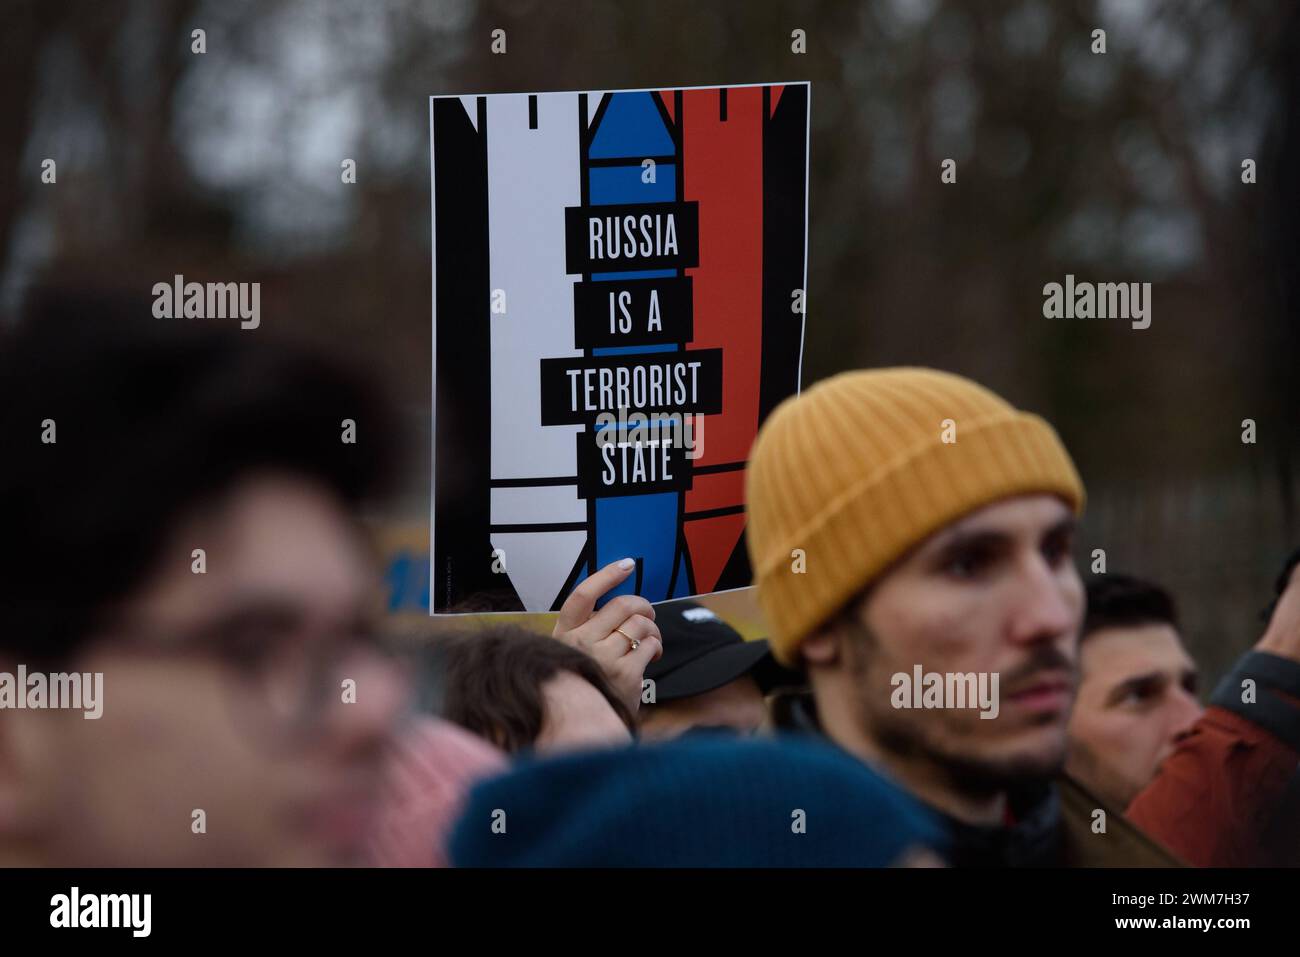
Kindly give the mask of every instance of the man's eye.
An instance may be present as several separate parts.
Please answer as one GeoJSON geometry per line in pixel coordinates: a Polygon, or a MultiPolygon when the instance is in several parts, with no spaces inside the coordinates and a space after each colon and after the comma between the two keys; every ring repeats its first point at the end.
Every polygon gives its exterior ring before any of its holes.
{"type": "Polygon", "coordinates": [[[255,669],[262,667],[269,661],[283,655],[291,644],[292,632],[287,622],[276,619],[250,618],[233,622],[222,631],[221,650],[228,660],[239,667],[255,669]]]}
{"type": "Polygon", "coordinates": [[[975,551],[969,551],[952,556],[944,566],[944,572],[956,578],[967,579],[975,577],[987,566],[988,560],[987,554],[975,551]]]}
{"type": "Polygon", "coordinates": [[[230,635],[223,644],[223,651],[230,661],[242,667],[255,667],[271,655],[277,648],[279,636],[270,629],[253,629],[243,628],[230,635]]]}
{"type": "Polygon", "coordinates": [[[1124,701],[1136,704],[1144,704],[1155,698],[1159,690],[1156,686],[1148,683],[1145,683],[1132,687],[1125,696],[1124,701]]]}
{"type": "Polygon", "coordinates": [[[1065,534],[1051,535],[1043,542],[1042,553],[1049,563],[1054,566],[1058,564],[1070,554],[1071,546],[1070,537],[1065,534]]]}

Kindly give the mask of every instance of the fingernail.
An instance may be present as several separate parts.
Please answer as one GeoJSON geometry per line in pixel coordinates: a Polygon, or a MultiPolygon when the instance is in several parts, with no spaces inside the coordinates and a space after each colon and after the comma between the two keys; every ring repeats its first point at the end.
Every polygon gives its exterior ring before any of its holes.
{"type": "Polygon", "coordinates": [[[618,562],[618,567],[622,570],[631,570],[635,565],[635,560],[631,558],[624,558],[618,562]]]}

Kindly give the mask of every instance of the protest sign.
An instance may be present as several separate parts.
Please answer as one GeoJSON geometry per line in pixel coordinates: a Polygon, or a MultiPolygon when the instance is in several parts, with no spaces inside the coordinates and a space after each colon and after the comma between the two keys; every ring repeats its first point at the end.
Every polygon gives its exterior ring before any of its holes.
{"type": "Polygon", "coordinates": [[[712,88],[431,97],[433,253],[434,443],[430,594],[432,612],[555,609],[588,573],[622,557],[636,559],[636,571],[621,588],[656,601],[746,586],[751,577],[744,546],[744,468],[758,425],[777,403],[798,390],[804,321],[809,84],[797,83],[712,88]]]}

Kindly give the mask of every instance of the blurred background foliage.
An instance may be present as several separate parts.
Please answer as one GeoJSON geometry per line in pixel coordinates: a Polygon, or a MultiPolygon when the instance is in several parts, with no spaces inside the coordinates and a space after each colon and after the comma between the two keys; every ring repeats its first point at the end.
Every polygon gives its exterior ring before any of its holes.
{"type": "MultiPolygon", "coordinates": [[[[1109,567],[1164,581],[1182,602],[1192,647],[1212,676],[1259,632],[1255,616],[1283,554],[1300,542],[1296,469],[1300,435],[1300,327],[1296,313],[1300,4],[1259,0],[866,0],[659,0],[655,4],[556,0],[5,0],[0,48],[0,310],[13,314],[34,282],[145,289],[180,272],[189,280],[261,281],[263,325],[320,341],[376,365],[410,412],[412,443],[428,453],[430,345],[429,94],[682,86],[805,79],[813,81],[806,383],[855,365],[927,364],[971,375],[1058,425],[1091,491],[1079,557],[1104,547],[1109,567]],[[1044,320],[1042,287],[1070,273],[1081,280],[1153,282],[1153,326],[1140,332],[1121,322],[1044,320]],[[43,158],[57,159],[57,186],[40,183],[43,158]],[[957,184],[940,184],[940,162],[957,160],[957,184]],[[340,183],[342,159],[357,160],[357,184],[340,183]],[[1241,444],[1242,419],[1257,421],[1258,444],[1241,444]],[[506,29],[507,54],[490,53],[490,32],[506,29]],[[1241,183],[1242,159],[1256,160],[1258,184],[1241,183]],[[791,52],[793,29],[807,31],[807,54],[791,52]],[[206,54],[190,52],[194,28],[206,30],[206,54]],[[1106,30],[1107,53],[1090,52],[1096,28],[1106,30]]],[[[427,465],[388,520],[403,529],[405,576],[418,583],[427,518],[427,465]]]]}

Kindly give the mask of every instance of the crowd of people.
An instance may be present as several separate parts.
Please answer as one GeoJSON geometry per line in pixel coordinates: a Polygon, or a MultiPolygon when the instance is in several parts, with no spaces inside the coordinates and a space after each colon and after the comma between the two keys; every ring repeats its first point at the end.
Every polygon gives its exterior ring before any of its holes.
{"type": "Polygon", "coordinates": [[[784,402],[765,421],[750,456],[746,486],[747,544],[769,638],[751,642],[698,601],[657,604],[616,591],[635,567],[631,556],[594,572],[567,596],[550,636],[502,625],[430,639],[437,711],[416,708],[412,661],[384,643],[375,563],[357,512],[390,488],[403,463],[391,413],[368,381],[333,360],[263,337],[148,320],[132,303],[36,296],[32,314],[0,340],[0,510],[0,670],[104,675],[102,716],[49,708],[0,709],[0,865],[757,866],[1203,866],[1300,864],[1300,551],[1285,561],[1260,637],[1202,704],[1173,600],[1157,583],[1111,573],[1083,582],[1072,555],[1085,486],[1051,425],[959,375],[911,367],[843,372],[784,402]],[[965,676],[996,676],[997,709],[897,694],[898,676],[939,675],[938,693],[965,676]],[[356,442],[340,442],[342,420],[354,422],[356,442]]]}

